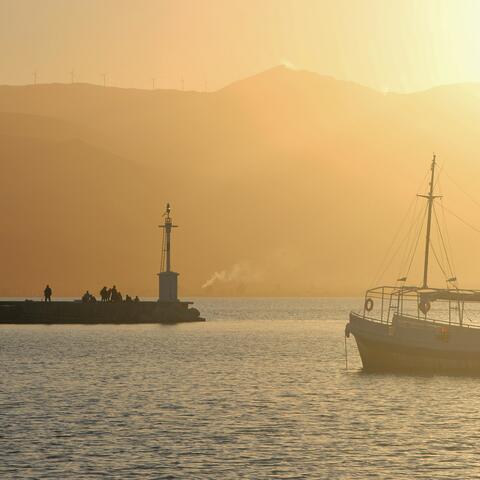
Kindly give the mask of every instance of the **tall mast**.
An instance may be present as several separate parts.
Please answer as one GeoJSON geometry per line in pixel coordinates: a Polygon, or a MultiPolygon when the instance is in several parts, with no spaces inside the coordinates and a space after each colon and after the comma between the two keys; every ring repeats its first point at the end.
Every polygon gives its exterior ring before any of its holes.
{"type": "Polygon", "coordinates": [[[435,177],[436,157],[434,154],[433,156],[431,168],[431,172],[430,189],[428,195],[419,195],[422,197],[426,198],[428,203],[428,209],[426,237],[425,252],[424,269],[423,284],[422,288],[428,288],[428,275],[429,257],[430,247],[431,225],[433,205],[434,199],[438,197],[434,195],[434,183],[435,177]]]}

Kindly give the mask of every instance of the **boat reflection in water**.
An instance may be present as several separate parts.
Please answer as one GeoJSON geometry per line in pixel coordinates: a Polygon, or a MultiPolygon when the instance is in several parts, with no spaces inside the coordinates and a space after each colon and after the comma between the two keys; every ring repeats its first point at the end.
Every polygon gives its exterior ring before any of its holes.
{"type": "Polygon", "coordinates": [[[420,195],[428,200],[426,214],[427,219],[423,279],[422,286],[405,286],[406,277],[399,279],[399,286],[381,286],[366,291],[363,310],[357,313],[352,311],[345,332],[346,336],[354,335],[365,371],[392,372],[421,372],[480,375],[480,325],[465,324],[466,310],[480,311],[480,291],[458,289],[456,277],[446,278],[447,288],[428,288],[429,256],[431,249],[436,256],[431,244],[432,211],[434,213],[434,202],[437,197],[434,193],[436,160],[432,161],[430,187],[428,195],[420,195]]]}

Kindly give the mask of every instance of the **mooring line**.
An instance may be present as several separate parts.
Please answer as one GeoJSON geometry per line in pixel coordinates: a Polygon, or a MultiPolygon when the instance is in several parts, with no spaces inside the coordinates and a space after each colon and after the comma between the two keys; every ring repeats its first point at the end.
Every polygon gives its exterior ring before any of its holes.
{"type": "Polygon", "coordinates": [[[345,334],[344,338],[345,346],[345,367],[347,371],[348,369],[348,357],[347,342],[347,338],[345,334]]]}

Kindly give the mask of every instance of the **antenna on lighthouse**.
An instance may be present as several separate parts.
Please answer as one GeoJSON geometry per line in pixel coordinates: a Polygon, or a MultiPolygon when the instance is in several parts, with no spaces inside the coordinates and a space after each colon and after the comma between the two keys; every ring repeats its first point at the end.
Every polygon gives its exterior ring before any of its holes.
{"type": "Polygon", "coordinates": [[[171,211],[170,203],[167,203],[165,211],[163,215],[164,219],[164,223],[158,226],[163,229],[162,247],[160,273],[158,274],[159,280],[159,301],[178,301],[177,293],[178,289],[177,285],[178,281],[178,273],[171,271],[171,234],[172,228],[177,228],[177,225],[174,225],[170,215],[171,211]]]}

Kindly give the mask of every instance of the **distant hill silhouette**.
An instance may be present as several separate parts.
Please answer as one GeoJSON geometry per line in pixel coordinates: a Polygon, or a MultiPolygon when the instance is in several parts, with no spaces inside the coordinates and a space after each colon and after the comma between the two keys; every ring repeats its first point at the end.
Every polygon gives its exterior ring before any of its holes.
{"type": "MultiPolygon", "coordinates": [[[[157,227],[165,201],[172,202],[174,219],[182,227],[174,233],[174,266],[180,273],[181,294],[252,295],[357,295],[371,281],[412,198],[417,192],[434,150],[450,174],[475,195],[480,171],[480,85],[452,85],[410,94],[381,93],[352,83],[310,73],[277,67],[212,93],[160,90],[150,91],[102,87],[85,84],[54,84],[18,87],[0,86],[0,154],[2,169],[1,207],[2,217],[0,295],[39,295],[47,282],[53,285],[55,294],[71,295],[115,282],[125,293],[155,296],[161,240],[157,227]]],[[[471,256],[479,240],[455,219],[450,221],[462,283],[475,284],[480,261],[471,256]]],[[[480,226],[480,208],[466,201],[459,191],[445,185],[448,201],[472,223],[480,226]]]]}

